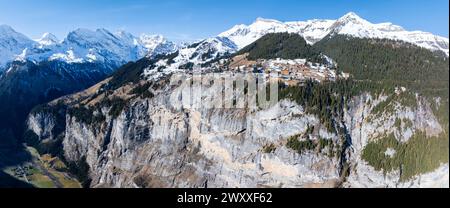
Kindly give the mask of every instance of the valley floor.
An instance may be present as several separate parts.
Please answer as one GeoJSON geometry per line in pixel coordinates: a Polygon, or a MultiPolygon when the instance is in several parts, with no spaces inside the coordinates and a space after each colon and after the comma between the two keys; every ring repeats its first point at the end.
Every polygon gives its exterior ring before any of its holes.
{"type": "MultiPolygon", "coordinates": [[[[10,163],[7,161],[0,166],[0,187],[25,187],[48,188],[82,188],[79,182],[67,173],[65,166],[59,159],[50,157],[49,155],[40,155],[33,147],[26,147],[24,151],[17,150],[14,158],[20,158],[20,162],[10,163]]],[[[5,161],[5,155],[11,155],[11,150],[8,154],[0,155],[3,161],[5,161]]]]}

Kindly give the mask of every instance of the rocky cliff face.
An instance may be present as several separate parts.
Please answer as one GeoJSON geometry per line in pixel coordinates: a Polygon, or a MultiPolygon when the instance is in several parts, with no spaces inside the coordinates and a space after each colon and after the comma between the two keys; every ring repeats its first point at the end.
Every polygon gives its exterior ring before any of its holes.
{"type": "MultiPolygon", "coordinates": [[[[65,119],[62,146],[66,160],[74,162],[85,161],[89,165],[90,187],[338,187],[411,187],[448,186],[448,163],[433,172],[401,182],[397,171],[386,174],[371,167],[361,156],[364,149],[370,141],[375,141],[380,134],[393,133],[399,141],[406,142],[415,131],[424,131],[429,135],[436,135],[444,131],[434,115],[429,104],[417,96],[415,106],[406,106],[394,101],[392,112],[374,112],[375,107],[390,98],[382,95],[375,97],[367,93],[353,98],[346,109],[344,119],[340,121],[346,133],[342,135],[328,131],[321,123],[317,116],[307,113],[303,107],[292,101],[284,99],[267,109],[186,108],[171,104],[171,99],[179,97],[184,85],[175,87],[166,85],[153,92],[153,96],[146,97],[130,95],[132,90],[137,84],[125,86],[116,90],[111,94],[102,94],[100,84],[84,92],[52,102],[50,107],[62,102],[67,106],[85,106],[92,109],[93,117],[103,115],[99,122],[87,122],[75,114],[67,112],[65,119]],[[288,147],[287,141],[291,136],[307,134],[314,140],[323,139],[334,144],[334,150],[344,151],[340,154],[331,155],[325,150],[317,149],[299,152],[288,147]],[[120,97],[127,102],[119,114],[111,114],[114,105],[96,105],[97,101],[105,98],[120,97]],[[396,117],[410,120],[397,129],[393,112],[396,117]],[[308,132],[311,125],[316,127],[313,132],[308,132]],[[345,147],[344,141],[350,145],[345,147]],[[347,141],[340,138],[346,137],[347,141]]],[[[31,114],[28,119],[28,127],[41,139],[56,139],[56,135],[50,133],[55,126],[54,116],[49,115],[49,111],[38,111],[31,114]]],[[[203,89],[203,99],[208,100],[219,95],[212,85],[210,89],[203,89]]]]}
{"type": "MultiPolygon", "coordinates": [[[[347,127],[352,144],[349,151],[351,171],[344,186],[349,187],[449,187],[448,174],[448,164],[442,164],[438,169],[431,173],[420,175],[406,181],[400,181],[400,175],[398,170],[389,173],[385,173],[376,170],[365,161],[362,157],[362,153],[369,142],[376,140],[379,136],[393,133],[398,141],[405,143],[410,139],[412,135],[419,131],[424,131],[429,136],[436,136],[443,132],[443,128],[434,115],[429,103],[423,98],[416,96],[414,106],[406,106],[396,102],[392,102],[393,108],[391,112],[375,113],[374,110],[380,103],[385,102],[390,97],[384,96],[374,97],[368,94],[365,94],[354,98],[350,103],[349,108],[344,117],[344,122],[347,127]],[[403,120],[409,121],[409,126],[404,123],[397,126],[396,121],[403,120]]],[[[399,95],[390,95],[394,97],[399,95]]]]}
{"type": "MultiPolygon", "coordinates": [[[[169,103],[171,93],[162,93],[151,99],[133,99],[128,107],[115,119],[108,115],[103,123],[96,125],[88,125],[67,114],[63,145],[65,158],[70,161],[78,161],[85,158],[90,168],[91,186],[124,187],[256,187],[264,186],[291,187],[312,186],[318,184],[332,186],[339,181],[338,158],[329,158],[324,155],[315,153],[299,154],[289,150],[284,144],[287,137],[306,131],[308,125],[319,123],[315,116],[306,114],[301,107],[291,101],[283,101],[264,111],[251,111],[243,109],[189,109],[173,106],[169,103]],[[276,149],[269,153],[263,151],[266,144],[274,144],[276,149]]],[[[52,116],[36,113],[28,118],[28,128],[41,137],[50,138],[51,134],[47,133],[52,127],[52,116]]],[[[104,108],[102,113],[108,114],[108,109],[104,108]]],[[[213,97],[217,95],[212,93],[205,96],[213,97]]]]}
{"type": "Polygon", "coordinates": [[[28,114],[32,108],[39,104],[46,103],[61,96],[73,93],[87,88],[106,78],[114,69],[102,64],[85,63],[79,64],[68,64],[61,62],[54,61],[52,62],[42,62],[38,63],[28,62],[14,62],[5,73],[0,74],[0,117],[5,118],[0,120],[0,146],[9,143],[4,141],[12,140],[11,145],[4,146],[15,146],[20,143],[20,137],[22,136],[24,124],[28,114]]]}

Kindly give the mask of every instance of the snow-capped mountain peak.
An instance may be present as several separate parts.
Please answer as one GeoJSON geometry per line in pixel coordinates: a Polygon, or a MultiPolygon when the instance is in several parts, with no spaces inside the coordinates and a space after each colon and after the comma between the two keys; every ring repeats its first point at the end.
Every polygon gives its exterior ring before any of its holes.
{"type": "Polygon", "coordinates": [[[237,51],[237,46],[230,39],[222,37],[215,37],[211,38],[208,38],[202,41],[193,44],[189,46],[179,50],[180,58],[178,59],[182,62],[191,62],[195,64],[199,64],[204,63],[224,54],[228,53],[232,53],[237,51]]]}
{"type": "Polygon", "coordinates": [[[379,31],[369,22],[363,19],[354,13],[350,12],[348,13],[337,20],[333,24],[329,29],[330,33],[340,34],[344,34],[362,38],[365,37],[381,36],[380,31],[379,31]]]}
{"type": "Polygon", "coordinates": [[[167,41],[162,35],[155,35],[141,34],[139,38],[139,39],[141,42],[146,48],[153,49],[157,47],[157,45],[167,41]]]}
{"type": "Polygon", "coordinates": [[[339,22],[354,22],[367,23],[369,22],[364,19],[363,19],[355,13],[353,12],[349,12],[337,20],[339,22]]]}
{"type": "Polygon", "coordinates": [[[27,48],[31,47],[34,43],[35,42],[24,35],[15,31],[14,29],[7,25],[0,25],[0,69],[1,69],[3,65],[12,60],[15,59],[15,56],[22,53],[25,48],[27,48]]]}
{"type": "Polygon", "coordinates": [[[293,33],[297,33],[301,34],[305,38],[308,43],[312,44],[316,42],[322,38],[326,35],[329,28],[335,21],[331,20],[311,20],[305,21],[283,22],[276,20],[271,19],[267,19],[259,17],[252,24],[248,25],[240,24],[233,27],[229,30],[221,33],[217,36],[222,37],[226,37],[233,41],[238,47],[239,50],[246,46],[255,41],[261,37],[269,33],[289,32],[293,33]]]}
{"type": "Polygon", "coordinates": [[[234,26],[233,28],[218,35],[220,37],[225,37],[233,41],[237,46],[240,49],[251,43],[255,41],[264,35],[268,33],[284,32],[288,29],[285,24],[279,21],[270,19],[266,19],[259,17],[252,24],[247,26],[242,24],[234,26]]]}
{"type": "Polygon", "coordinates": [[[36,40],[35,41],[41,46],[45,46],[54,45],[60,42],[58,38],[54,35],[51,33],[47,33],[49,32],[42,34],[42,37],[36,40]]]}
{"type": "MultiPolygon", "coordinates": [[[[233,26],[230,30],[225,31],[218,35],[220,37],[227,37],[231,39],[235,37],[242,37],[247,35],[250,31],[248,28],[248,26],[243,24],[233,26]]],[[[237,42],[242,38],[237,38],[233,40],[236,44],[240,44],[237,42]]]]}
{"type": "Polygon", "coordinates": [[[330,34],[342,34],[360,38],[370,38],[398,40],[411,43],[424,48],[434,51],[440,51],[444,52],[448,56],[449,54],[449,47],[448,38],[441,37],[427,32],[417,31],[408,31],[404,30],[401,26],[395,25],[391,23],[382,23],[374,24],[367,21],[361,18],[353,13],[349,13],[338,19],[329,29],[330,34]]]}
{"type": "Polygon", "coordinates": [[[194,43],[188,46],[182,48],[178,50],[172,54],[170,59],[161,60],[157,63],[157,67],[145,69],[147,70],[143,73],[150,79],[161,76],[157,69],[160,67],[164,67],[165,69],[163,73],[177,71],[182,68],[193,68],[194,66],[198,66],[221,57],[226,54],[230,54],[236,52],[237,47],[232,41],[227,38],[221,37],[215,37],[211,38],[208,38],[199,42],[194,43]]]}
{"type": "Polygon", "coordinates": [[[8,25],[6,25],[2,24],[1,26],[0,24],[0,34],[2,38],[6,36],[7,35],[11,35],[15,33],[18,33],[8,25]]]}
{"type": "Polygon", "coordinates": [[[105,29],[98,29],[94,31],[89,29],[79,28],[69,33],[65,40],[63,42],[67,44],[71,44],[81,46],[79,47],[104,46],[108,45],[112,46],[114,44],[119,44],[118,39],[118,38],[111,33],[105,29]]]}
{"type": "Polygon", "coordinates": [[[179,47],[178,45],[172,42],[167,40],[166,38],[161,35],[155,35],[141,34],[139,38],[139,40],[140,44],[144,47],[144,51],[141,53],[145,56],[151,56],[159,54],[166,54],[171,53],[176,51],[179,47]]]}
{"type": "Polygon", "coordinates": [[[120,30],[116,32],[115,35],[124,39],[126,38],[130,39],[135,38],[132,34],[124,30],[120,30]]]}
{"type": "Polygon", "coordinates": [[[0,38],[2,39],[9,38],[13,38],[17,40],[19,40],[25,42],[29,42],[31,41],[29,38],[22,34],[17,32],[11,27],[8,25],[3,24],[1,25],[0,26],[0,38]]]}
{"type": "Polygon", "coordinates": [[[425,32],[417,31],[406,31],[400,26],[389,23],[382,23],[374,24],[362,18],[353,12],[350,12],[336,20],[322,20],[318,19],[303,21],[282,22],[275,20],[261,18],[257,18],[252,24],[248,25],[239,24],[226,31],[218,35],[221,37],[226,37],[231,40],[241,49],[265,35],[269,33],[285,32],[296,33],[304,37],[309,44],[313,44],[319,41],[328,35],[341,34],[361,38],[383,38],[408,42],[433,51],[441,51],[448,55],[449,53],[449,47],[448,38],[442,37],[425,32]]]}
{"type": "Polygon", "coordinates": [[[203,43],[197,48],[205,48],[205,45],[208,49],[213,49],[217,52],[220,53],[233,52],[237,50],[237,47],[230,39],[222,37],[216,37],[212,38],[209,38],[201,42],[203,43]]]}
{"type": "Polygon", "coordinates": [[[120,30],[113,34],[115,35],[115,36],[128,45],[132,45],[136,47],[140,47],[140,44],[139,39],[132,34],[128,32],[123,30],[120,30]]]}
{"type": "Polygon", "coordinates": [[[113,67],[116,67],[127,62],[136,60],[143,57],[174,52],[179,46],[169,41],[160,35],[144,35],[136,37],[129,33],[124,31],[120,31],[113,33],[106,29],[99,29],[93,30],[81,28],[69,32],[63,41],[59,41],[57,37],[50,33],[45,33],[40,39],[32,40],[24,35],[17,32],[7,25],[0,25],[0,68],[4,67],[8,62],[15,61],[28,61],[38,62],[46,60],[57,60],[69,63],[98,62],[104,63],[113,67]]]}

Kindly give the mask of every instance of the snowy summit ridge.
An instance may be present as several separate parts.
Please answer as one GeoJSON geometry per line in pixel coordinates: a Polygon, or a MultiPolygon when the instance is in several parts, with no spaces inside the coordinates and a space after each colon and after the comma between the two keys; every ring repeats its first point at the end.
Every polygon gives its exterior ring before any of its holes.
{"type": "Polygon", "coordinates": [[[283,32],[297,33],[305,38],[309,44],[313,44],[319,41],[323,38],[328,35],[338,34],[347,35],[360,38],[383,38],[404,41],[434,51],[443,51],[448,57],[449,53],[449,43],[447,38],[420,31],[407,31],[400,26],[389,23],[382,23],[374,24],[360,17],[355,12],[350,12],[336,20],[323,20],[317,19],[304,21],[282,22],[275,20],[261,18],[257,18],[252,24],[248,25],[240,24],[218,35],[221,37],[226,37],[233,41],[240,49],[248,45],[268,33],[283,32]]]}
{"type": "MultiPolygon", "coordinates": [[[[90,30],[86,29],[78,29],[71,32],[61,41],[51,33],[45,33],[41,38],[33,40],[17,32],[9,26],[0,24],[0,69],[12,61],[30,61],[37,62],[47,60],[58,60],[70,63],[92,62],[110,64],[117,66],[140,58],[175,52],[183,47],[165,39],[162,35],[150,35],[144,34],[138,37],[124,31],[113,33],[105,29],[90,30]]],[[[362,18],[353,12],[349,12],[337,20],[317,19],[302,21],[283,22],[259,17],[251,25],[239,24],[213,38],[220,43],[211,42],[212,50],[220,53],[237,51],[269,33],[276,33],[283,32],[296,33],[304,37],[309,44],[314,44],[328,35],[342,34],[360,38],[383,38],[404,41],[434,51],[441,51],[449,56],[449,43],[447,38],[420,31],[407,31],[400,26],[389,23],[383,23],[373,24],[362,18]]],[[[193,51],[185,49],[181,52],[193,51]]]]}
{"type": "Polygon", "coordinates": [[[58,38],[54,35],[48,32],[46,33],[44,33],[40,39],[34,40],[42,47],[52,45],[58,44],[60,42],[58,38]]]}
{"type": "Polygon", "coordinates": [[[72,63],[93,62],[117,65],[118,66],[129,61],[134,61],[142,57],[175,52],[179,46],[160,35],[148,35],[144,34],[138,37],[124,31],[120,31],[113,33],[105,29],[91,30],[82,28],[72,31],[61,41],[54,35],[50,33],[44,33],[40,39],[33,40],[20,33],[17,32],[9,26],[5,25],[0,25],[0,68],[12,61],[29,61],[38,62],[47,60],[51,61],[56,60],[72,63]]]}

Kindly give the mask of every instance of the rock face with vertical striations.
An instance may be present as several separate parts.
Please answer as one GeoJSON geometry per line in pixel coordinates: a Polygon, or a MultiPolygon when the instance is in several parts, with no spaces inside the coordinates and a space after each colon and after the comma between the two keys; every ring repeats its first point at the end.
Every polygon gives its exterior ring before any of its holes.
{"type": "MultiPolygon", "coordinates": [[[[113,94],[102,95],[101,91],[104,82],[84,92],[52,102],[48,105],[54,107],[63,103],[70,108],[80,105],[92,110],[92,115],[104,115],[99,121],[86,121],[70,110],[66,112],[61,151],[67,160],[75,162],[83,160],[89,165],[90,187],[338,187],[411,187],[448,186],[448,165],[444,165],[435,171],[402,182],[395,171],[385,175],[371,167],[361,156],[367,144],[385,132],[401,135],[397,138],[406,143],[409,135],[421,130],[432,136],[442,132],[442,128],[434,116],[428,103],[417,97],[417,107],[403,106],[395,102],[394,114],[399,118],[411,120],[411,126],[399,129],[395,128],[395,120],[386,113],[378,115],[372,110],[379,104],[386,100],[387,96],[375,96],[369,94],[353,97],[340,123],[345,126],[347,134],[351,139],[351,145],[341,154],[330,155],[326,149],[320,150],[316,149],[300,152],[295,151],[286,145],[288,138],[297,135],[306,134],[310,126],[317,127],[311,134],[313,141],[320,138],[333,142],[336,146],[332,151],[343,145],[339,135],[324,128],[317,116],[306,112],[303,107],[287,99],[282,100],[266,110],[250,109],[185,108],[171,104],[170,100],[179,96],[184,87],[180,85],[175,87],[161,84],[161,88],[154,91],[154,96],[150,98],[130,95],[130,91],[139,84],[129,84],[118,89],[113,94]],[[120,97],[126,101],[126,106],[116,116],[110,113],[114,105],[98,104],[104,98],[120,97]],[[344,157],[350,169],[348,175],[343,174],[342,158],[344,157]],[[431,177],[440,182],[433,183],[429,181],[431,177]],[[266,149],[269,144],[273,144],[273,149],[266,149]]],[[[51,115],[38,111],[31,114],[28,119],[28,126],[40,139],[56,139],[56,135],[49,133],[54,127],[51,115]]],[[[217,96],[216,89],[212,86],[203,90],[205,100],[217,96]]]]}

